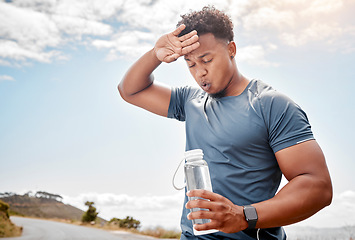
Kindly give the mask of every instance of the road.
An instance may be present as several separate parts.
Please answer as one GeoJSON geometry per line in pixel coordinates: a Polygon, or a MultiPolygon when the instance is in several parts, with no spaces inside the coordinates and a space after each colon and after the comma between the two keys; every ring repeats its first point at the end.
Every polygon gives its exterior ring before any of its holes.
{"type": "Polygon", "coordinates": [[[116,232],[111,232],[99,229],[63,223],[59,222],[36,219],[17,217],[11,217],[11,221],[17,225],[23,227],[23,234],[21,237],[9,238],[3,238],[0,240],[68,240],[151,240],[156,238],[151,237],[122,232],[114,231],[116,232]]]}

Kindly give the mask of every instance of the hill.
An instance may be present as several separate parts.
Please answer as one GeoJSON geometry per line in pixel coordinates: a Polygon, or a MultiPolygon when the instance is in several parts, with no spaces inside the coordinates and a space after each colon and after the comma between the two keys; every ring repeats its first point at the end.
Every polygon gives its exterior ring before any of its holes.
{"type": "Polygon", "coordinates": [[[0,200],[0,238],[5,237],[11,237],[20,236],[22,232],[22,228],[15,225],[10,221],[9,216],[8,210],[9,206],[8,204],[0,200]]]}
{"type": "MultiPolygon", "coordinates": [[[[62,198],[60,195],[53,194],[45,192],[38,192],[32,196],[29,192],[23,195],[19,195],[14,193],[0,193],[0,200],[9,204],[10,206],[9,211],[11,215],[16,215],[32,217],[45,218],[49,219],[52,218],[63,219],[75,221],[81,221],[82,216],[84,213],[84,211],[70,205],[61,202],[62,198]]],[[[99,217],[98,220],[105,222],[107,221],[99,217]]]]}

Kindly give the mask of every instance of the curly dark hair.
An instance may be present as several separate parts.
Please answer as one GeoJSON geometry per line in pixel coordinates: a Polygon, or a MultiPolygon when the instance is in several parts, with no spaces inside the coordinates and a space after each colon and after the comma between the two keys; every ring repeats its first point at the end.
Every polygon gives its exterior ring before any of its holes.
{"type": "Polygon", "coordinates": [[[188,33],[193,30],[197,31],[198,35],[202,35],[208,33],[212,33],[216,38],[223,39],[230,41],[233,41],[234,36],[233,29],[233,24],[229,16],[223,12],[217,9],[213,6],[206,6],[200,11],[191,11],[190,13],[182,15],[181,16],[182,19],[178,22],[177,27],[184,23],[187,27],[178,35],[180,36],[184,35],[188,33]]]}

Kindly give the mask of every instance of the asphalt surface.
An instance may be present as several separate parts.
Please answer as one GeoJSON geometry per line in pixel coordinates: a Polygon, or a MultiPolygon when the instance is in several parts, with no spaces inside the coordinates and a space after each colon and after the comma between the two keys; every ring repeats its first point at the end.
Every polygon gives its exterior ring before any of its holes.
{"type": "Polygon", "coordinates": [[[23,233],[21,237],[9,238],[2,238],[2,240],[55,240],[97,240],[151,240],[156,238],[147,236],[143,236],[134,234],[116,231],[111,232],[103,230],[88,227],[80,226],[58,222],[45,220],[27,218],[17,217],[11,217],[11,221],[17,225],[23,227],[23,233]]]}

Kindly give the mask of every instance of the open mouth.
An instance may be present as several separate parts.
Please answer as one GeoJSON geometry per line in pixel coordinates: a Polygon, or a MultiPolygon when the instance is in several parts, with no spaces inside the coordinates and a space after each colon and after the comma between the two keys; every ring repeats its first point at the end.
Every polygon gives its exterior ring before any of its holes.
{"type": "Polygon", "coordinates": [[[211,86],[211,84],[207,83],[201,83],[201,85],[200,85],[203,90],[207,92],[210,88],[211,86]]]}

